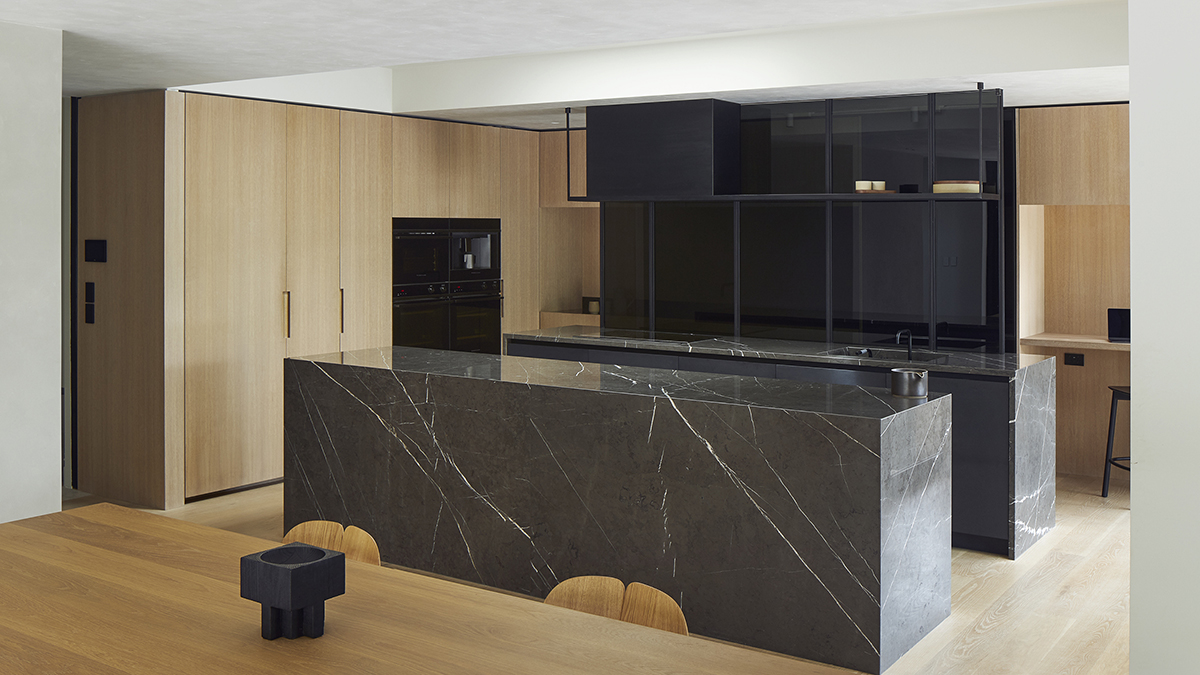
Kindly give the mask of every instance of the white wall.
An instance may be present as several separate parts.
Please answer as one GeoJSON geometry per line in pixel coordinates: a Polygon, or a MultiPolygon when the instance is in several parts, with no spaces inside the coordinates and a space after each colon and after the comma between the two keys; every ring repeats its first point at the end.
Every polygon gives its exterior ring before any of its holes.
{"type": "Polygon", "coordinates": [[[390,69],[381,67],[291,76],[225,82],[179,87],[183,91],[202,92],[295,103],[318,105],[376,112],[392,113],[392,73],[390,69]]]}
{"type": "Polygon", "coordinates": [[[1171,187],[1196,172],[1200,149],[1200,125],[1196,119],[1200,96],[1186,74],[1198,65],[1195,30],[1200,24],[1200,3],[1169,0],[1138,0],[1130,4],[1131,108],[1131,199],[1132,415],[1131,674],[1200,673],[1200,657],[1196,653],[1196,636],[1200,634],[1200,398],[1200,361],[1187,352],[1194,336],[1200,335],[1200,216],[1192,189],[1171,187]]]}
{"type": "Polygon", "coordinates": [[[0,147],[0,417],[0,523],[59,510],[61,503],[61,304],[62,300],[61,161],[62,32],[0,23],[0,147]]]}
{"type": "Polygon", "coordinates": [[[428,111],[559,102],[573,102],[762,89],[782,89],[867,82],[959,79],[963,88],[973,88],[976,75],[1120,67],[1128,64],[1126,4],[1123,0],[1097,0],[912,17],[875,22],[845,24],[569,52],[395,66],[394,112],[428,111]]]}

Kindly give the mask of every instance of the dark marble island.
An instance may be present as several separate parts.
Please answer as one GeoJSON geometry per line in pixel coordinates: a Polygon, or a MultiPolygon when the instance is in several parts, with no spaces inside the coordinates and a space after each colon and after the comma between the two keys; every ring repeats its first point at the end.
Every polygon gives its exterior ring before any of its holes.
{"type": "Polygon", "coordinates": [[[882,672],[950,613],[951,397],[934,395],[926,402],[895,398],[882,389],[397,347],[285,361],[285,527],[314,518],[359,525],[375,535],[385,561],[543,598],[562,579],[585,574],[606,575],[659,587],[679,602],[694,633],[869,672],[882,672]]]}
{"type": "Polygon", "coordinates": [[[892,367],[915,367],[929,370],[929,391],[954,394],[954,435],[952,545],[1000,554],[1016,559],[1048,532],[1055,523],[1055,412],[1056,376],[1053,356],[947,351],[933,353],[915,349],[912,363],[904,346],[868,344],[869,354],[859,354],[864,345],[747,338],[728,338],[619,329],[573,326],[548,330],[505,335],[507,353],[515,355],[808,381],[887,387],[892,367]]]}

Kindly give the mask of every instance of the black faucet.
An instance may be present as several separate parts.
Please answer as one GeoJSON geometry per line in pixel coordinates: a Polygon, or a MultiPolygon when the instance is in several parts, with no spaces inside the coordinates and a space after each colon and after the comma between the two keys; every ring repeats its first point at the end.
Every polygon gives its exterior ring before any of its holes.
{"type": "Polygon", "coordinates": [[[907,352],[907,360],[911,362],[912,360],[912,333],[910,329],[902,329],[896,333],[896,344],[899,345],[904,334],[907,334],[908,339],[907,352]]]}

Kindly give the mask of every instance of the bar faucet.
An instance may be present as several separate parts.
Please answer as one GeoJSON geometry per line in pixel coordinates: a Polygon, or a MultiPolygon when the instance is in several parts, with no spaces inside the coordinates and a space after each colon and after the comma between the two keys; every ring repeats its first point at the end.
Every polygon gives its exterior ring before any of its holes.
{"type": "Polygon", "coordinates": [[[911,362],[912,360],[912,352],[913,346],[912,337],[912,333],[910,329],[902,329],[896,333],[896,343],[898,346],[901,342],[901,338],[906,333],[908,338],[907,353],[907,360],[911,362]]]}

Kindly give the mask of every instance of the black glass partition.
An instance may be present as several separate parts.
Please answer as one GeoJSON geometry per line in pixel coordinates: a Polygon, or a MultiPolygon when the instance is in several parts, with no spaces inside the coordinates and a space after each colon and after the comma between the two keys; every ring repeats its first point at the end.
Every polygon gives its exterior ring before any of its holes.
{"type": "Polygon", "coordinates": [[[798,194],[826,192],[826,106],[824,100],[755,106],[742,106],[741,140],[742,190],[743,194],[798,194]]]}
{"type": "Polygon", "coordinates": [[[654,329],[656,333],[692,333],[710,335],[734,335],[735,274],[734,237],[734,204],[726,202],[663,202],[654,205],[654,329]]]}
{"type": "Polygon", "coordinates": [[[832,104],[832,191],[836,193],[855,192],[855,181],[883,181],[887,190],[897,190],[906,185],[914,186],[918,192],[930,192],[928,95],[835,100],[832,104]]]}
{"type": "Polygon", "coordinates": [[[650,326],[650,232],[649,205],[645,203],[611,202],[602,206],[604,323],[606,328],[648,330],[650,326]]]}
{"type": "Polygon", "coordinates": [[[931,314],[930,231],[928,202],[846,202],[833,204],[833,285],[832,289],[833,339],[836,343],[875,344],[893,342],[897,331],[911,329],[915,344],[928,344],[931,314]]]}
{"type": "Polygon", "coordinates": [[[826,337],[826,204],[821,203],[742,203],[740,214],[740,327],[742,336],[814,341],[824,341],[826,337]]]}

